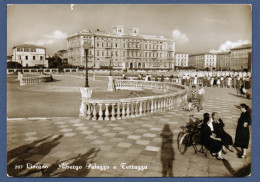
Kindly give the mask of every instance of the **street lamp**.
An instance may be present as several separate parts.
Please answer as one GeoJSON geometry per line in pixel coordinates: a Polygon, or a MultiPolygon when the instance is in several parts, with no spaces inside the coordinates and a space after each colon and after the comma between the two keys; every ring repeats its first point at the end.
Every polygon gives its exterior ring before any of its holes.
{"type": "Polygon", "coordinates": [[[111,71],[112,67],[111,63],[112,59],[111,61],[112,58],[110,58],[110,76],[112,76],[112,72],[111,71]]]}
{"type": "Polygon", "coordinates": [[[23,74],[23,61],[21,59],[21,74],[23,74]]]}
{"type": "Polygon", "coordinates": [[[89,87],[88,80],[88,51],[91,45],[89,42],[84,42],[83,47],[85,51],[86,59],[86,74],[85,83],[85,87],[89,87]]]}

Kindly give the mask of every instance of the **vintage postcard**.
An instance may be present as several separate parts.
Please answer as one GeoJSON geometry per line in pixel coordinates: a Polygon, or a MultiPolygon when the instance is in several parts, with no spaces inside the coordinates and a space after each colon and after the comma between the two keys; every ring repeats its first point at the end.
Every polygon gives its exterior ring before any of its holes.
{"type": "Polygon", "coordinates": [[[245,177],[251,176],[252,146],[252,109],[252,61],[252,21],[252,6],[247,4],[35,4],[7,4],[7,45],[6,70],[7,120],[6,124],[7,138],[6,150],[7,154],[6,173],[9,178],[25,177],[29,178],[58,177],[245,177]]]}

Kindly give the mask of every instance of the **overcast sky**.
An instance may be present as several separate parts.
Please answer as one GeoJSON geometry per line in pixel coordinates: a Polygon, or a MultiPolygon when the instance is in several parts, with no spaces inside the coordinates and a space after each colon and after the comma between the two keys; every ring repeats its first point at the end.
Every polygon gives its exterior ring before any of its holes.
{"type": "Polygon", "coordinates": [[[242,44],[252,42],[252,13],[250,5],[159,5],[79,5],[30,5],[23,4],[19,5],[8,5],[7,10],[7,55],[12,55],[12,47],[19,44],[28,43],[34,44],[46,47],[48,56],[62,49],[67,49],[67,43],[66,39],[68,35],[78,32],[83,29],[88,29],[92,30],[99,29],[104,30],[111,33],[114,26],[121,25],[125,27],[125,32],[127,32],[128,28],[135,27],[139,28],[140,34],[161,35],[167,38],[175,40],[176,46],[176,52],[185,52],[191,54],[195,53],[225,51],[232,47],[242,44]]]}

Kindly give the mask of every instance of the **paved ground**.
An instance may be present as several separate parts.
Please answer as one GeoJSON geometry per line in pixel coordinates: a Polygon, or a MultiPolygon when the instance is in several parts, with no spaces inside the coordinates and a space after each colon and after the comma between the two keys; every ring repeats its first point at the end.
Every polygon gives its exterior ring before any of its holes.
{"type": "Polygon", "coordinates": [[[240,110],[236,107],[241,103],[246,103],[251,105],[251,100],[236,96],[235,89],[219,88],[206,88],[206,98],[204,104],[204,111],[198,113],[179,110],[175,110],[163,113],[157,113],[152,115],[129,119],[112,121],[92,121],[76,118],[58,117],[43,119],[39,118],[17,119],[9,119],[7,122],[7,128],[8,174],[11,176],[25,176],[80,177],[162,177],[162,165],[161,158],[167,157],[167,152],[160,148],[164,142],[160,134],[164,132],[163,129],[167,123],[170,127],[170,129],[174,134],[174,139],[172,144],[170,144],[169,149],[173,149],[174,153],[172,176],[176,177],[193,176],[207,177],[216,176],[230,176],[238,170],[246,165],[251,163],[251,144],[249,145],[248,158],[244,159],[237,158],[236,153],[230,152],[222,156],[227,160],[221,161],[217,160],[209,155],[206,158],[202,153],[194,154],[194,150],[190,147],[184,155],[181,155],[177,149],[176,138],[181,126],[188,120],[188,115],[194,113],[196,117],[202,118],[203,112],[218,112],[226,124],[225,129],[234,139],[237,120],[240,115],[240,110]],[[31,169],[31,165],[38,166],[50,166],[42,173],[40,169],[31,169]],[[123,167],[129,169],[122,169],[122,163],[127,163],[123,167]],[[82,169],[76,169],[82,165],[82,169]],[[75,169],[67,169],[70,167],[75,169]]]}

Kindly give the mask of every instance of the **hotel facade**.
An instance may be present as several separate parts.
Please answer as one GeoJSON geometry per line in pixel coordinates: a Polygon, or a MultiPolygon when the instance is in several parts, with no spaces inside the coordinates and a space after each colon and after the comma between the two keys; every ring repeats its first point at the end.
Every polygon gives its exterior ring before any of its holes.
{"type": "Polygon", "coordinates": [[[85,41],[90,44],[90,48],[88,50],[88,67],[99,68],[112,66],[113,68],[126,69],[174,69],[175,44],[173,40],[167,39],[162,36],[144,35],[139,35],[139,28],[132,28],[128,30],[128,34],[124,34],[124,27],[118,26],[113,29],[113,33],[107,33],[103,31],[97,30],[96,31],[84,30],[78,33],[71,35],[67,38],[67,45],[68,63],[75,66],[86,66],[86,54],[83,46],[85,41]]]}

